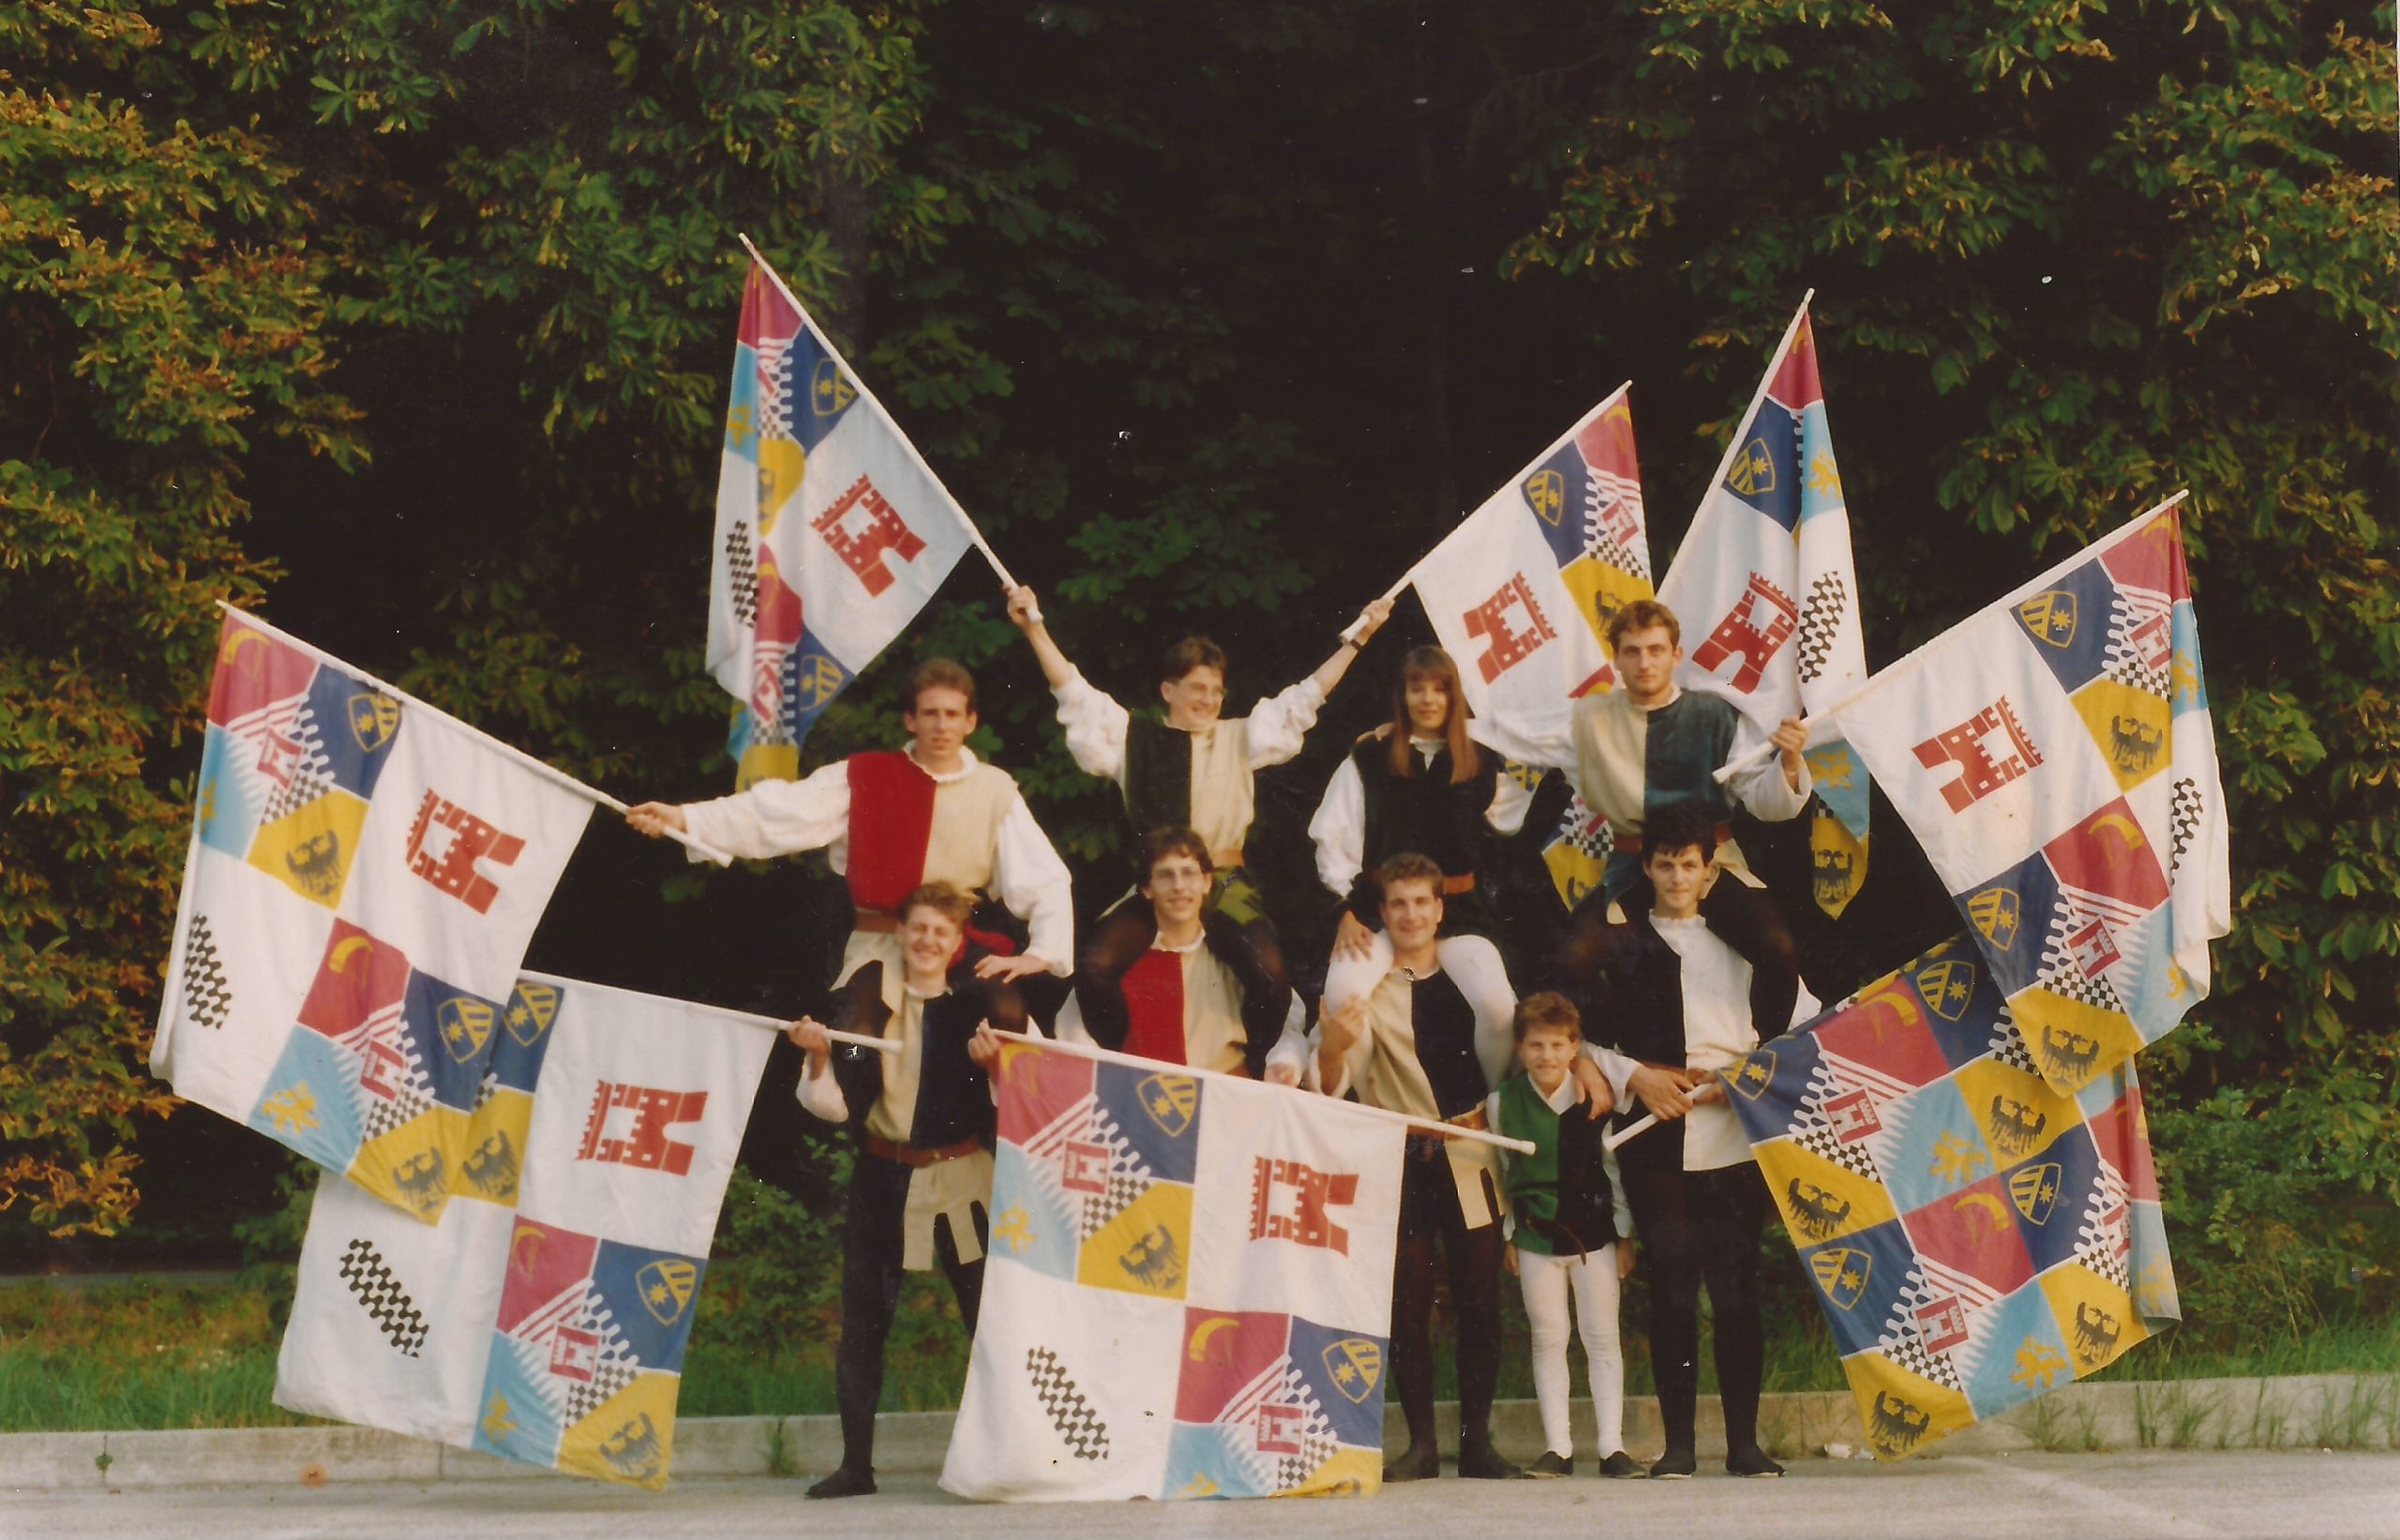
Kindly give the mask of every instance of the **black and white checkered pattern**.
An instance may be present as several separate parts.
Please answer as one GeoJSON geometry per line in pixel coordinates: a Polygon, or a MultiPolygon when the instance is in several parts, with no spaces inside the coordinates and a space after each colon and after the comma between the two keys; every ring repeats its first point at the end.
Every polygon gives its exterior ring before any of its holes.
{"type": "Polygon", "coordinates": [[[1152,1186],[1156,1177],[1122,1133],[1116,1122],[1094,1105],[1088,1138],[1110,1149],[1110,1165],[1105,1193],[1084,1194],[1078,1219],[1079,1238],[1087,1240],[1105,1227],[1152,1186]]]}
{"type": "Polygon", "coordinates": [[[1647,529],[1638,481],[1617,476],[1594,467],[1587,470],[1583,504],[1583,545],[1586,552],[1607,565],[1636,575],[1645,582],[1653,580],[1645,552],[1627,546],[1609,531],[1602,510],[1615,501],[1631,500],[1631,521],[1636,529],[1647,529]]]}
{"type": "Polygon", "coordinates": [[[2077,1260],[2085,1266],[2130,1293],[2132,1283],[2129,1262],[2131,1237],[2129,1191],[2120,1172],[2104,1160],[2098,1167],[2099,1178],[2089,1194],[2078,1226],[2077,1260]]]}
{"type": "Polygon", "coordinates": [[[2171,610],[2171,602],[2166,595],[2137,590],[2131,595],[2120,591],[2111,596],[2108,640],[2104,643],[2103,672],[2106,677],[2164,699],[2169,696],[2171,685],[2168,666],[2146,664],[2130,638],[2135,626],[2171,610]]]}
{"type": "Polygon", "coordinates": [[[1302,1406],[1304,1413],[1298,1430],[1301,1452],[1282,1457],[1276,1461],[1274,1475],[1276,1492],[1288,1491],[1304,1484],[1335,1452],[1339,1445],[1331,1424],[1297,1368],[1285,1367],[1281,1394],[1287,1401],[1302,1406]]]}
{"type": "Polygon", "coordinates": [[[219,1029],[231,1014],[232,998],[219,952],[206,916],[195,914],[188,930],[184,969],[185,1013],[188,1019],[211,1029],[219,1029]]]}
{"type": "Polygon", "coordinates": [[[1995,1060],[2038,1076],[2039,1070],[2021,1030],[2004,1009],[1995,1021],[1988,1043],[1988,1050],[1995,1060]]]}
{"type": "Polygon", "coordinates": [[[1828,572],[1814,579],[1801,615],[1795,657],[1799,680],[1804,685],[1815,682],[1823,673],[1847,610],[1848,591],[1839,574],[1828,572]]]}
{"type": "Polygon", "coordinates": [[[1882,1181],[1876,1160],[1864,1141],[1846,1143],[1838,1139],[1823,1111],[1826,1101],[1846,1092],[1830,1067],[1821,1060],[1811,1069],[1809,1084],[1803,1093],[1791,1130],[1792,1137],[1808,1151],[1869,1181],[1882,1181]]]}
{"type": "Polygon", "coordinates": [[[749,524],[737,519],[727,538],[726,546],[730,590],[730,603],[737,621],[745,628],[755,625],[757,613],[758,576],[749,524]]]}
{"type": "Polygon", "coordinates": [[[1958,1393],[1964,1388],[1957,1367],[1948,1353],[1933,1353],[1926,1344],[1919,1331],[1917,1310],[1936,1295],[1922,1272],[1912,1266],[1879,1338],[1878,1347],[1887,1358],[1923,1378],[1958,1393]]]}
{"type": "Polygon", "coordinates": [[[345,1249],[338,1266],[338,1275],[394,1348],[405,1356],[417,1357],[428,1333],[428,1323],[375,1247],[364,1238],[352,1238],[345,1249]]]}
{"type": "Polygon", "coordinates": [[[275,789],[267,799],[262,817],[268,823],[288,815],[334,789],[330,759],[326,753],[319,715],[313,708],[305,707],[291,719],[291,735],[301,748],[289,783],[275,789]]]}
{"type": "Polygon", "coordinates": [[[1613,850],[1613,830],[1606,820],[1597,818],[1580,793],[1571,794],[1552,843],[1565,843],[1595,861],[1605,863],[1613,850]]]}
{"type": "Polygon", "coordinates": [[[2195,778],[2177,778],[2173,784],[2170,801],[2170,847],[2169,875],[2171,878],[2179,869],[2181,860],[2189,848],[2204,816],[2205,799],[2195,778]]]}
{"type": "Polygon", "coordinates": [[[1107,1458],[1110,1443],[1107,1428],[1077,1386],[1056,1353],[1045,1348],[1029,1348],[1025,1365],[1030,1385],[1062,1441],[1076,1458],[1096,1462],[1107,1458]]]}

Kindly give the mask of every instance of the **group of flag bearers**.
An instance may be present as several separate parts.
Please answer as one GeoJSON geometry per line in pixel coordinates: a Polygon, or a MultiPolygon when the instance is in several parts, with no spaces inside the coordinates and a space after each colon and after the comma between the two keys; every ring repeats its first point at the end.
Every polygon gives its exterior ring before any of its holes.
{"type": "Polygon", "coordinates": [[[1476,872],[1484,831],[1509,832],[1523,819],[1526,789],[1472,733],[1456,664],[1437,647],[1413,650],[1402,667],[1393,719],[1347,754],[1311,825],[1320,876],[1342,914],[1313,1028],[1246,857],[1257,770],[1296,756],[1326,697],[1389,614],[1388,599],[1371,604],[1315,673],[1235,719],[1224,718],[1226,657],[1202,637],[1176,642],[1161,666],[1162,720],[1136,716],[1085,680],[1050,636],[1031,591],[1018,587],[1008,609],[1040,658],[1076,763],[1118,784],[1138,839],[1137,884],[1072,949],[1066,872],[1006,775],[964,747],[977,721],[973,680],[947,660],[922,664],[909,680],[908,751],[859,755],[797,782],[765,781],[712,802],[636,805],[626,819],[642,833],[682,832],[742,857],[826,848],[851,890],[856,920],[836,981],[836,1030],[898,1040],[896,1055],[836,1042],[813,1017],[794,1024],[803,1106],[854,1132],[859,1154],[845,1210],[844,1331],[837,1373],[846,1458],[811,1496],[874,1491],[873,1421],[900,1272],[942,1267],[972,1333],[988,1234],[996,1034],[1039,1030],[1013,981],[1072,969],[1072,989],[1053,1027],[1061,1039],[1315,1091],[1462,1129],[1496,1129],[1535,1151],[1505,1163],[1495,1144],[1419,1132],[1407,1145],[1393,1287],[1392,1379],[1411,1436],[1386,1480],[1437,1475],[1432,1328],[1437,1282],[1446,1277],[1457,1328],[1461,1475],[1499,1479],[1523,1473],[1491,1443],[1504,1264],[1525,1291],[1547,1443],[1531,1474],[1568,1474],[1567,1296],[1578,1300],[1609,1476],[1644,1473],[1624,1449],[1615,1288],[1638,1224],[1659,1273],[1652,1327],[1668,1444],[1650,1475],[1693,1474],[1698,1288],[1711,1289],[1732,1473],[1781,1474],[1755,1440],[1760,1353],[1754,1249],[1768,1202],[1732,1114],[1708,1106],[1710,1073],[1792,1023],[1799,986],[1787,926],[1723,834],[1737,799],[1762,818],[1794,817],[1809,800],[1800,723],[1779,724],[1767,758],[1724,787],[1714,777],[1752,738],[1729,705],[1679,688],[1680,627],[1655,600],[1626,606],[1610,634],[1621,687],[1578,706],[1575,788],[1610,823],[1618,858],[1576,912],[1560,955],[1516,958],[1525,981],[1561,986],[1521,997],[1476,872]],[[1639,1106],[1665,1125],[1619,1176],[1599,1137],[1609,1113],[1628,1129],[1639,1106]],[[992,899],[1025,924],[1028,946],[974,928],[972,905],[992,899]]]}

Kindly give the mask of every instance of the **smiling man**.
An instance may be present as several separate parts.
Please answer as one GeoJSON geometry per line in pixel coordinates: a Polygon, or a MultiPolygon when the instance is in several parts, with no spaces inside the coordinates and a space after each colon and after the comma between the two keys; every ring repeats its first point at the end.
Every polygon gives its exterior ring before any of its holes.
{"type": "Polygon", "coordinates": [[[1022,955],[984,954],[976,964],[980,978],[1008,979],[1043,971],[1065,976],[1074,954],[1070,875],[1007,773],[977,760],[965,742],[979,723],[974,680],[963,665],[934,658],[913,670],[903,721],[911,740],[905,751],[868,752],[825,766],[799,782],[764,781],[728,798],[681,805],[646,801],[626,811],[628,825],[653,838],[673,828],[738,857],[765,858],[824,848],[852,894],[854,923],[834,983],[841,984],[870,960],[901,967],[898,910],[902,898],[924,883],[942,882],[974,897],[994,897],[1027,924],[1030,938],[1022,955]]]}
{"type": "Polygon", "coordinates": [[[1152,830],[1145,841],[1145,879],[1139,890],[1155,925],[1155,936],[1145,954],[1118,979],[1078,977],[1073,996],[1058,1017],[1058,1036],[1159,1061],[1298,1084],[1306,1050],[1299,1029],[1303,1012],[1293,990],[1260,968],[1230,919],[1207,907],[1214,877],[1206,843],[1187,826],[1152,830]]]}

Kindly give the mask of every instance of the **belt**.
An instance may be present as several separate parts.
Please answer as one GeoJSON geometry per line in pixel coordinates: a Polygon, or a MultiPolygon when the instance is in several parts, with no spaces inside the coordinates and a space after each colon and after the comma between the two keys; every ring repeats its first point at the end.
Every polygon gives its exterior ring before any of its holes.
{"type": "Polygon", "coordinates": [[[1477,885],[1476,874],[1468,873],[1463,875],[1444,876],[1439,890],[1444,896],[1454,896],[1474,890],[1477,885]]]}
{"type": "Polygon", "coordinates": [[[896,934],[899,928],[897,917],[892,913],[880,910],[859,908],[854,910],[853,931],[874,934],[896,934]]]}
{"type": "MultiPolygon", "coordinates": [[[[1485,1109],[1479,1105],[1465,1113],[1443,1121],[1447,1126],[1470,1130],[1485,1130],[1489,1126],[1485,1109]]],[[[1411,1128],[1410,1134],[1411,1139],[1421,1140],[1431,1146],[1439,1147],[1448,1143],[1449,1136],[1442,1132],[1421,1128],[1411,1128]]]]}
{"type": "Polygon", "coordinates": [[[979,1139],[970,1138],[936,1148],[921,1148],[900,1144],[868,1132],[863,1140],[867,1153],[877,1158],[913,1168],[922,1168],[969,1156],[983,1148],[979,1139]]]}
{"type": "MultiPolygon", "coordinates": [[[[1642,837],[1639,832],[1628,832],[1617,830],[1612,825],[1614,852],[1638,856],[1644,847],[1642,837]]],[[[1732,829],[1730,823],[1720,823],[1715,826],[1715,839],[1718,846],[1730,842],[1732,836],[1732,829]]]]}
{"type": "Polygon", "coordinates": [[[1243,867],[1246,863],[1243,849],[1238,847],[1228,850],[1213,850],[1208,853],[1212,867],[1219,871],[1243,867]]]}

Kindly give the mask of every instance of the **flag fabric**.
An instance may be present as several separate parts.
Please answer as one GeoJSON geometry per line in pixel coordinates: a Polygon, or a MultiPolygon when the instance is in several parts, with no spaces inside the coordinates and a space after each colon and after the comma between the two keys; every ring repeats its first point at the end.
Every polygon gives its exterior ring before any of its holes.
{"type": "Polygon", "coordinates": [[[428,1222],[442,1211],[522,954],[591,814],[590,797],[464,725],[245,616],[226,616],[209,702],[193,831],[151,1067],[185,1099],[246,1123],[428,1222]]]}
{"type": "Polygon", "coordinates": [[[754,261],[745,285],[718,485],[707,664],[715,680],[739,701],[729,743],[740,785],[798,777],[800,743],[829,704],[912,620],[975,539],[969,520],[914,448],[771,270],[754,261]]]}
{"type": "Polygon", "coordinates": [[[998,1072],[999,1121],[987,1276],[961,1411],[940,1480],[946,1490],[971,1499],[1019,1501],[1199,1498],[1372,1492],[1380,1486],[1385,1376],[1404,1126],[1354,1106],[1286,1088],[1036,1040],[1006,1044],[998,1072]]]}
{"type": "Polygon", "coordinates": [[[2209,941],[2230,929],[2231,904],[2224,800],[2178,518],[2172,504],[2154,509],[1883,670],[1838,708],[1838,726],[1882,784],[1971,925],[2045,1078],[2072,1092],[2169,1030],[2210,988],[2209,941]]]}
{"type": "Polygon", "coordinates": [[[718,1212],[776,1024],[700,1006],[539,975],[521,980],[504,1017],[488,1094],[476,1111],[474,1156],[451,1174],[451,1203],[432,1226],[415,1223],[341,1181],[321,1184],[302,1255],[299,1285],[278,1362],[276,1401],[296,1411],[408,1433],[573,1473],[655,1488],[668,1481],[682,1356],[718,1212]]]}
{"type": "Polygon", "coordinates": [[[1952,939],[1720,1072],[1834,1335],[1872,1452],[1886,1460],[1922,1452],[1943,1436],[2100,1368],[2181,1318],[2140,1095],[2130,1060],[2065,1095],[2036,1074],[2021,1030],[1979,951],[1964,935],[1952,939]]]}
{"type": "Polygon", "coordinates": [[[1409,574],[1441,645],[1457,658],[1477,736],[1511,760],[1561,769],[1572,767],[1570,718],[1575,698],[1613,682],[1605,642],[1608,621],[1624,605],[1652,593],[1649,560],[1628,387],[1622,386],[1473,513],[1409,574]]]}
{"type": "MultiPolygon", "coordinates": [[[[1659,588],[1659,599],[1683,621],[1686,656],[1679,676],[1684,686],[1721,694],[1765,734],[1782,720],[1819,712],[1866,679],[1859,603],[1846,504],[1829,432],[1811,321],[1804,300],[1659,588]]],[[[1838,918],[1866,876],[1869,797],[1867,776],[1846,742],[1813,740],[1807,753],[1816,788],[1811,818],[1814,895],[1823,912],[1838,918]]]]}

